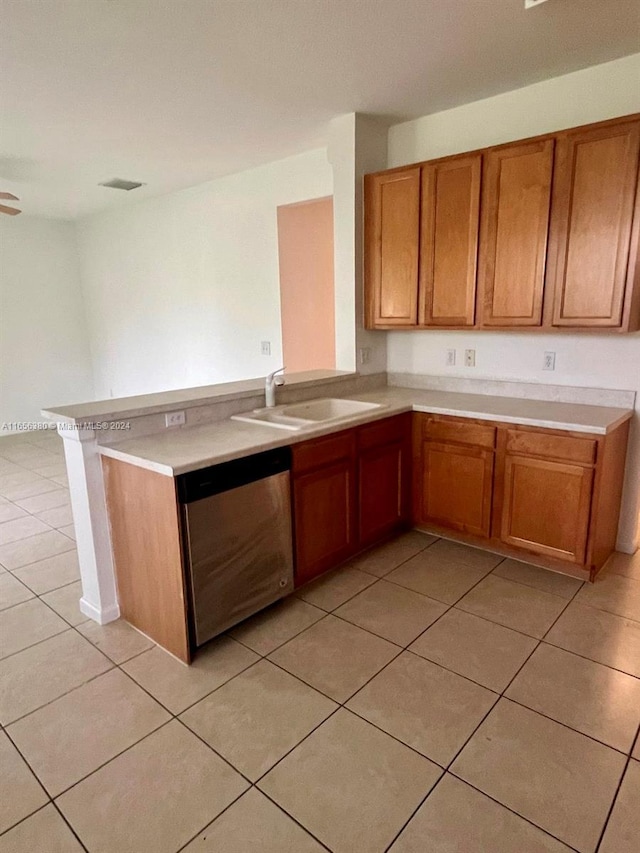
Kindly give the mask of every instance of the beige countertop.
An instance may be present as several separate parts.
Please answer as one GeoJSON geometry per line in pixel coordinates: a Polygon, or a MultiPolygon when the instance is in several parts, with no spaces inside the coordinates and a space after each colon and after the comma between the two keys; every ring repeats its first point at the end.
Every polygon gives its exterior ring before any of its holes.
{"type": "Polygon", "coordinates": [[[168,476],[173,476],[263,451],[296,443],[407,411],[417,411],[586,433],[604,435],[632,416],[632,410],[627,409],[504,397],[391,387],[362,394],[349,395],[349,399],[380,403],[382,407],[362,414],[296,431],[232,420],[221,420],[198,426],[172,428],[148,436],[120,441],[113,446],[101,445],[100,453],[168,476]]]}

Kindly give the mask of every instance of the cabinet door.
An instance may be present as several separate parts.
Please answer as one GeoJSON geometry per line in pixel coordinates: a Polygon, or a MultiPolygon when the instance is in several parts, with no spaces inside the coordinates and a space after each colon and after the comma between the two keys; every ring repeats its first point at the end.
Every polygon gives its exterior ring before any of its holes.
{"type": "Polygon", "coordinates": [[[491,506],[493,487],[494,452],[485,448],[426,441],[422,443],[420,503],[418,510],[418,520],[427,523],[432,523],[455,530],[486,537],[490,535],[491,506]]]}
{"type": "Polygon", "coordinates": [[[507,454],[505,460],[503,501],[500,539],[504,542],[543,555],[579,564],[584,563],[589,520],[593,477],[593,469],[569,463],[507,454]]]}
{"type": "Polygon", "coordinates": [[[367,325],[371,327],[380,326],[408,326],[417,324],[420,193],[420,167],[415,167],[400,172],[367,176],[365,180],[365,284],[367,325]]]}
{"type": "Polygon", "coordinates": [[[406,448],[400,441],[361,452],[359,459],[358,488],[359,496],[359,519],[358,528],[360,545],[370,544],[403,527],[407,518],[408,503],[407,499],[408,479],[406,472],[406,448]]]}
{"type": "Polygon", "coordinates": [[[473,326],[475,319],[476,273],[478,242],[481,169],[482,154],[475,154],[451,158],[424,165],[422,172],[422,221],[420,255],[420,324],[434,326],[473,326]]]}
{"type": "Polygon", "coordinates": [[[356,546],[355,501],[355,465],[353,460],[345,459],[294,478],[293,487],[294,505],[296,565],[296,586],[301,585],[342,561],[354,551],[356,546]]]}
{"type": "Polygon", "coordinates": [[[548,281],[549,294],[553,294],[552,325],[557,326],[612,327],[621,326],[627,279],[631,288],[630,248],[634,202],[638,173],[638,154],[640,146],[640,121],[636,120],[563,134],[558,141],[554,186],[548,281]]]}
{"type": "Polygon", "coordinates": [[[554,144],[552,138],[528,143],[511,145],[488,151],[485,157],[485,170],[483,182],[481,236],[479,269],[480,317],[482,326],[528,327],[541,325],[554,144]]]}

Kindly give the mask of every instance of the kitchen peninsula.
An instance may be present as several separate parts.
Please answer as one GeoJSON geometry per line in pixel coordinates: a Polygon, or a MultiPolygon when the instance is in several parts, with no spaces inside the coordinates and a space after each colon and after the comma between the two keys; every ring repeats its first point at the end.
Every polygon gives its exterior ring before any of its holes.
{"type": "Polygon", "coordinates": [[[266,453],[284,447],[291,456],[291,496],[295,586],[300,585],[410,525],[591,581],[615,547],[629,425],[634,403],[634,392],[381,374],[368,377],[329,370],[290,376],[277,401],[282,404],[328,398],[371,404],[358,412],[292,429],[231,419],[265,405],[261,380],[51,409],[43,414],[57,421],[65,446],[83,585],[82,612],[103,624],[121,615],[187,663],[198,648],[193,629],[193,602],[185,565],[185,517],[176,486],[182,476],[246,458],[248,467],[266,453]],[[128,429],[90,429],[96,423],[128,423],[128,429]]]}

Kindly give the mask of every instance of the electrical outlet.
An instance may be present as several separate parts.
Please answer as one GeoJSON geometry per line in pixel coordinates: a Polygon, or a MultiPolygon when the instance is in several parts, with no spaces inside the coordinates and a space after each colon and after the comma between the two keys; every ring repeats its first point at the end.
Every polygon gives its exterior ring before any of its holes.
{"type": "Polygon", "coordinates": [[[363,347],[358,350],[359,358],[359,363],[362,365],[366,364],[370,362],[371,354],[371,347],[363,347]]]}
{"type": "Polygon", "coordinates": [[[456,362],[456,349],[448,349],[446,352],[446,366],[455,366],[456,362]]]}
{"type": "Polygon", "coordinates": [[[186,423],[186,417],[184,411],[177,411],[175,412],[165,413],[165,427],[175,427],[183,425],[186,423]]]}
{"type": "Polygon", "coordinates": [[[261,344],[261,354],[265,356],[270,356],[271,354],[271,346],[270,341],[262,341],[261,344]]]}
{"type": "Polygon", "coordinates": [[[555,363],[556,353],[552,351],[544,352],[543,365],[543,370],[551,371],[555,370],[555,363]]]}
{"type": "Polygon", "coordinates": [[[476,361],[476,353],[475,349],[465,349],[465,366],[470,367],[475,367],[476,361]]]}

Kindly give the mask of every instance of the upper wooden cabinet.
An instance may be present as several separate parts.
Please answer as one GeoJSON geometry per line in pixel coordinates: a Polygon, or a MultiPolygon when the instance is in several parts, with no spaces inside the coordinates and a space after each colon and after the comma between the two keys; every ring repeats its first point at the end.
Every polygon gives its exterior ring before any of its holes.
{"type": "Polygon", "coordinates": [[[640,144],[640,120],[633,120],[570,132],[559,136],[558,141],[553,198],[548,284],[552,305],[552,322],[554,326],[615,327],[622,325],[626,291],[630,289],[634,271],[629,266],[637,260],[630,257],[632,228],[638,229],[639,215],[634,218],[640,144]]]}
{"type": "Polygon", "coordinates": [[[640,116],[636,115],[371,175],[365,177],[365,324],[370,328],[486,328],[546,330],[601,328],[626,332],[640,330],[640,199],[639,190],[640,116]]]}
{"type": "Polygon", "coordinates": [[[539,326],[542,322],[543,296],[553,163],[554,140],[547,140],[506,146],[489,151],[485,158],[479,274],[479,311],[481,324],[487,326],[539,326]]]}
{"type": "Polygon", "coordinates": [[[436,326],[473,326],[475,319],[475,297],[482,156],[477,154],[449,158],[426,164],[422,171],[422,198],[420,264],[420,324],[436,326]]]}
{"type": "Polygon", "coordinates": [[[397,326],[416,325],[418,316],[418,277],[420,206],[420,167],[415,167],[407,170],[365,177],[365,226],[367,234],[367,242],[365,256],[365,275],[367,282],[367,306],[368,325],[397,326]]]}

